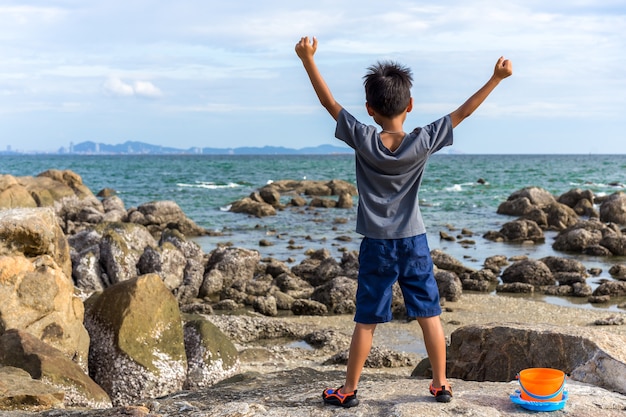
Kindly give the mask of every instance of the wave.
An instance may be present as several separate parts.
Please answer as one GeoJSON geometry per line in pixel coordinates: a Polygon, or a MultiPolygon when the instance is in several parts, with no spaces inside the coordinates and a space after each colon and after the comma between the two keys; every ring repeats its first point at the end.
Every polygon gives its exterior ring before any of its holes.
{"type": "Polygon", "coordinates": [[[196,183],[192,184],[181,183],[177,183],[177,186],[183,188],[195,188],[214,189],[218,189],[237,188],[243,186],[240,184],[231,182],[227,183],[223,183],[205,182],[197,181],[196,183]]]}
{"type": "Polygon", "coordinates": [[[444,190],[450,192],[460,192],[464,191],[464,187],[473,187],[477,185],[478,185],[478,183],[472,182],[467,182],[469,183],[455,184],[450,187],[445,187],[444,190]]]}

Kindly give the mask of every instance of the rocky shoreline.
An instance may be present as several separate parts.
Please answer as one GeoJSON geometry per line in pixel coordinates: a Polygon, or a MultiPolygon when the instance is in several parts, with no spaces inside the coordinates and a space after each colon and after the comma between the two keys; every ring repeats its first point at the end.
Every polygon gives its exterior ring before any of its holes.
{"type": "MultiPolygon", "coordinates": [[[[309,394],[335,382],[343,369],[352,326],[358,255],[347,250],[338,261],[325,249],[307,251],[307,258],[293,266],[272,258],[261,259],[258,250],[224,246],[207,253],[187,238],[208,233],[186,217],[173,201],[152,202],[126,210],[120,198],[104,190],[94,197],[74,172],[50,170],[35,179],[0,176],[0,206],[9,201],[12,208],[0,211],[0,290],[2,294],[0,348],[0,410],[0,415],[161,415],[287,415],[336,415],[309,394]],[[276,396],[302,398],[302,404],[272,403],[259,387],[276,396]],[[274,387],[267,387],[268,381],[282,380],[274,387]],[[305,385],[297,376],[310,378],[305,385]]],[[[449,368],[460,408],[483,415],[483,405],[468,399],[481,390],[469,381],[499,381],[497,391],[510,390],[516,372],[527,367],[559,367],[571,373],[582,392],[592,391],[612,398],[610,403],[597,405],[595,413],[567,415],[608,415],[615,410],[626,410],[625,313],[565,308],[525,299],[532,293],[577,296],[600,302],[626,296],[626,282],[617,264],[612,277],[592,292],[584,280],[591,274],[579,261],[557,257],[509,259],[501,255],[486,259],[482,269],[473,270],[441,251],[433,251],[437,279],[445,310],[441,320],[450,339],[449,368]],[[483,363],[500,363],[493,369],[484,369],[483,363]]],[[[572,193],[558,200],[533,187],[514,193],[501,210],[518,210],[522,217],[490,235],[492,239],[534,241],[544,228],[560,229],[570,249],[618,255],[626,240],[618,226],[620,198],[608,198],[597,213],[582,201],[591,198],[585,193],[572,193]]],[[[402,392],[410,398],[397,404],[395,415],[437,415],[447,409],[435,408],[407,387],[428,376],[418,325],[405,315],[400,291],[394,295],[394,321],[379,329],[367,371],[387,385],[398,385],[352,415],[384,415],[386,405],[402,392]]],[[[334,208],[325,196],[334,195],[346,205],[355,190],[335,181],[328,183],[281,182],[250,197],[256,214],[269,212],[265,206],[281,207],[281,194],[292,194],[290,204],[334,208]]],[[[591,396],[572,399],[573,410],[593,410],[591,396]]],[[[485,415],[520,411],[493,397],[496,408],[485,415]]],[[[379,389],[378,383],[365,381],[364,390],[379,389]]]]}

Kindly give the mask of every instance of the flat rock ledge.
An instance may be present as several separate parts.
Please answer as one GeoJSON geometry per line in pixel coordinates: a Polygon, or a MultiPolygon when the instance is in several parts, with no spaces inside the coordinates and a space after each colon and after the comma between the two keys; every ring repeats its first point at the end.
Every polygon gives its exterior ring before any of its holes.
{"type": "MultiPolygon", "coordinates": [[[[321,391],[328,386],[336,386],[343,381],[344,371],[336,370],[326,371],[309,368],[296,368],[283,371],[264,374],[250,372],[238,375],[209,388],[195,391],[183,391],[169,396],[124,407],[117,407],[105,410],[54,410],[38,413],[29,413],[16,411],[0,413],[4,417],[49,416],[85,417],[144,416],[148,417],[207,416],[234,417],[314,417],[348,416],[371,417],[458,416],[478,416],[482,417],[513,416],[536,414],[512,403],[510,397],[520,385],[516,382],[475,382],[452,379],[455,397],[451,403],[439,404],[427,392],[428,380],[408,377],[407,374],[365,371],[358,391],[361,403],[358,407],[347,409],[324,405],[321,399],[321,391]]],[[[626,412],[626,396],[575,381],[568,381],[566,385],[569,395],[565,409],[549,413],[552,417],[623,417],[626,412]]]]}

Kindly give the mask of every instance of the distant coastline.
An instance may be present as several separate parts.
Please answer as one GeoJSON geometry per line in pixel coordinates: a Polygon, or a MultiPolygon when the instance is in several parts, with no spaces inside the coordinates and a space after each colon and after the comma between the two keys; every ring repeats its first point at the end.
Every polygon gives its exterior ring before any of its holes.
{"type": "Polygon", "coordinates": [[[69,148],[62,147],[57,152],[33,151],[22,151],[9,149],[0,151],[0,155],[41,154],[59,154],[66,155],[70,154],[83,155],[284,155],[316,155],[339,154],[350,154],[354,151],[348,147],[335,146],[326,144],[313,147],[307,147],[299,149],[272,146],[254,147],[221,148],[203,147],[195,147],[184,149],[154,145],[142,142],[130,141],[115,145],[87,141],[76,144],[70,144],[69,148]]]}

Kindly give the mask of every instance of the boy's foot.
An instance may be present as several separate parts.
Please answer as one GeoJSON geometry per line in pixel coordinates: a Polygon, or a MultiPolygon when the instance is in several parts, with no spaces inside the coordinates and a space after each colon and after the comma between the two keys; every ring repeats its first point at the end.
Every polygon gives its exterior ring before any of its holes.
{"type": "Polygon", "coordinates": [[[437,402],[442,402],[446,403],[451,401],[453,396],[451,388],[447,389],[445,385],[443,385],[439,388],[435,388],[431,382],[429,389],[430,393],[434,396],[437,402]]]}
{"type": "Polygon", "coordinates": [[[353,407],[358,405],[359,401],[357,398],[357,390],[352,391],[354,392],[344,394],[344,393],[339,392],[343,386],[336,389],[328,388],[322,393],[322,397],[324,401],[324,403],[347,408],[353,407]]]}

